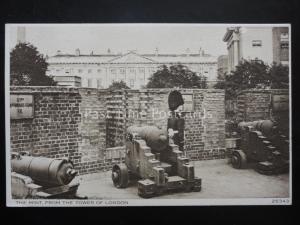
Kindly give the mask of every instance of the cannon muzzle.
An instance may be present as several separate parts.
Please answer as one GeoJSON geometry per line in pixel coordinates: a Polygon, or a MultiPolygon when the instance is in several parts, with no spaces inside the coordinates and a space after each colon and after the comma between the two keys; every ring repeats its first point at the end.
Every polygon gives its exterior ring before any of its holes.
{"type": "Polygon", "coordinates": [[[33,157],[31,156],[13,153],[11,161],[12,172],[15,172],[23,175],[28,176],[37,184],[45,186],[54,186],[67,185],[73,180],[77,173],[71,161],[67,159],[59,159],[40,157],[33,157]]]}

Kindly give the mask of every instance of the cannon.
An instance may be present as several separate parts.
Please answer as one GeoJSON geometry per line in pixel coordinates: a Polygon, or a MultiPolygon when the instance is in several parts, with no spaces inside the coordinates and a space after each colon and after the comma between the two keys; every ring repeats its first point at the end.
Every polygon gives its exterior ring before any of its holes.
{"type": "Polygon", "coordinates": [[[121,164],[117,164],[112,167],[112,180],[115,187],[120,188],[125,188],[132,182],[137,181],[138,191],[138,195],[144,198],[148,198],[162,194],[169,191],[193,191],[197,192],[201,190],[202,180],[195,176],[194,166],[189,163],[189,159],[185,156],[183,151],[184,147],[184,118],[180,118],[180,113],[177,109],[185,103],[181,94],[178,90],[174,90],[169,93],[168,100],[169,108],[171,113],[167,123],[167,130],[162,130],[155,126],[131,126],[127,128],[126,137],[126,141],[125,162],[121,164]]]}
{"type": "Polygon", "coordinates": [[[16,198],[85,198],[76,194],[79,184],[79,183],[70,184],[75,177],[77,173],[71,161],[67,158],[59,159],[40,157],[33,157],[27,152],[14,153],[14,151],[11,155],[12,183],[12,195],[16,198]]]}
{"type": "Polygon", "coordinates": [[[112,169],[112,180],[115,187],[120,188],[126,188],[131,181],[138,180],[138,195],[144,198],[147,198],[162,194],[164,192],[175,190],[194,191],[201,191],[201,179],[195,176],[194,171],[194,166],[190,164],[188,158],[185,157],[182,151],[180,151],[178,146],[173,143],[167,133],[154,126],[144,126],[140,127],[132,126],[127,129],[125,163],[114,165],[112,169]]]}
{"type": "Polygon", "coordinates": [[[238,125],[238,132],[240,137],[237,143],[237,149],[232,151],[231,162],[234,168],[239,169],[244,168],[251,164],[255,166],[254,169],[259,173],[268,175],[282,173],[287,172],[289,168],[289,138],[287,133],[283,132],[276,124],[277,123],[270,120],[258,120],[260,121],[244,122],[240,122],[238,125]]]}

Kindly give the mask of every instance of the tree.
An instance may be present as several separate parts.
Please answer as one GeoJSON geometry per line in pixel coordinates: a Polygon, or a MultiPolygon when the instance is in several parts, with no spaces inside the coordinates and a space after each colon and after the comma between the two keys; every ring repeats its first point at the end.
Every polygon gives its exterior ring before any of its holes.
{"type": "Polygon", "coordinates": [[[236,70],[225,76],[225,80],[220,80],[215,86],[214,88],[225,89],[226,95],[225,94],[226,99],[234,99],[239,91],[246,89],[256,88],[260,89],[265,88],[273,88],[271,89],[280,88],[288,88],[289,84],[289,71],[288,67],[283,65],[274,63],[270,66],[267,65],[261,61],[256,60],[252,61],[247,61],[245,60],[236,66],[236,70]]]}
{"type": "Polygon", "coordinates": [[[219,89],[225,89],[225,85],[226,83],[225,78],[227,75],[227,73],[223,73],[225,74],[218,74],[217,78],[218,80],[218,81],[214,86],[214,88],[219,89]]]}
{"type": "Polygon", "coordinates": [[[159,70],[155,72],[151,77],[150,75],[149,81],[147,85],[147,88],[171,88],[175,87],[186,88],[207,88],[207,84],[206,77],[197,75],[196,73],[190,70],[185,66],[180,64],[176,65],[174,65],[169,67],[169,68],[165,65],[159,68],[159,70]]]}
{"type": "Polygon", "coordinates": [[[46,75],[48,64],[45,59],[43,55],[38,52],[36,47],[35,47],[29,43],[18,43],[15,47],[10,53],[10,85],[28,86],[26,85],[33,86],[49,86],[56,85],[56,82],[50,77],[46,75]]]}
{"type": "Polygon", "coordinates": [[[229,74],[225,74],[225,80],[218,82],[214,87],[217,88],[225,89],[226,93],[226,99],[232,99],[236,97],[237,93],[241,90],[253,88],[265,88],[269,86],[270,82],[268,71],[270,67],[263,62],[259,60],[255,60],[251,61],[243,60],[236,68],[236,69],[229,74]]]}
{"type": "Polygon", "coordinates": [[[268,73],[270,78],[270,87],[273,89],[288,88],[289,86],[289,67],[284,65],[280,64],[273,63],[268,73]]]}
{"type": "Polygon", "coordinates": [[[117,90],[126,89],[130,89],[126,84],[124,81],[113,81],[111,85],[110,85],[108,89],[111,90],[117,90]]]}

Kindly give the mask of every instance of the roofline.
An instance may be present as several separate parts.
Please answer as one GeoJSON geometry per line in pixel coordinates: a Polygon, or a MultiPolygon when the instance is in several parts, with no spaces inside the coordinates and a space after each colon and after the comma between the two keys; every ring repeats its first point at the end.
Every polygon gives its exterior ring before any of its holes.
{"type": "MultiPolygon", "coordinates": [[[[51,63],[47,62],[51,65],[69,64],[137,64],[137,63],[138,62],[55,62],[51,63]]],[[[213,64],[217,63],[217,59],[216,61],[194,62],[184,62],[180,61],[174,62],[175,61],[167,62],[169,61],[163,62],[146,62],[138,63],[138,64],[159,64],[163,65],[168,64],[213,64]]]]}
{"type": "MultiPolygon", "coordinates": [[[[165,57],[169,56],[170,57],[185,56],[200,57],[198,56],[205,57],[214,57],[213,55],[207,54],[202,55],[198,53],[194,53],[188,54],[184,53],[176,54],[158,54],[150,53],[140,54],[133,52],[129,52],[125,54],[92,54],[94,55],[88,54],[82,54],[78,55],[72,54],[57,54],[53,56],[49,56],[49,58],[58,57],[82,57],[80,56],[87,57],[121,57],[126,55],[130,53],[136,54],[136,55],[144,57],[165,57]]],[[[149,60],[151,60],[150,58],[149,60]]]]}
{"type": "Polygon", "coordinates": [[[225,42],[227,42],[231,36],[233,32],[234,31],[240,27],[229,27],[224,35],[223,40],[225,42]]]}
{"type": "Polygon", "coordinates": [[[125,56],[130,54],[134,54],[148,60],[152,62],[156,62],[155,61],[144,56],[136,53],[133,51],[131,51],[123,55],[121,55],[118,57],[108,60],[109,63],[113,63],[113,61],[121,58],[125,56]]]}

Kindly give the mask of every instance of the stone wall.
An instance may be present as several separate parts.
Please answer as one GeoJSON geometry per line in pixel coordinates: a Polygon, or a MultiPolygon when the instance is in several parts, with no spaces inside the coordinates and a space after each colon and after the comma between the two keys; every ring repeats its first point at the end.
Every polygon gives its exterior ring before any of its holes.
{"type": "MultiPolygon", "coordinates": [[[[125,133],[128,126],[133,125],[154,125],[166,131],[168,114],[168,95],[172,89],[154,89],[110,91],[87,88],[45,87],[11,87],[11,94],[32,94],[34,99],[34,117],[27,119],[10,119],[11,151],[29,151],[32,155],[58,158],[63,157],[68,157],[74,162],[75,168],[79,170],[80,174],[96,172],[105,169],[109,169],[113,163],[124,161],[124,147],[125,133]]],[[[185,153],[193,160],[221,158],[225,157],[224,91],[213,89],[183,89],[180,93],[192,96],[193,109],[183,114],[185,121],[185,153]]]]}

